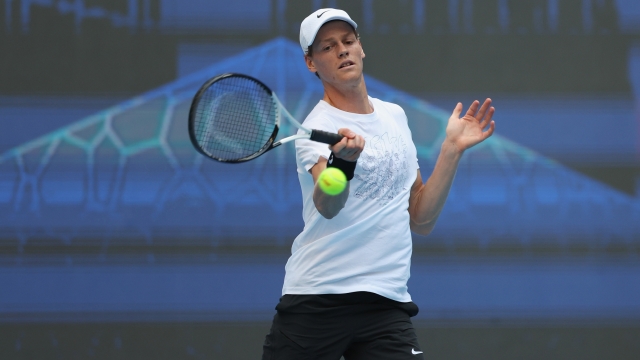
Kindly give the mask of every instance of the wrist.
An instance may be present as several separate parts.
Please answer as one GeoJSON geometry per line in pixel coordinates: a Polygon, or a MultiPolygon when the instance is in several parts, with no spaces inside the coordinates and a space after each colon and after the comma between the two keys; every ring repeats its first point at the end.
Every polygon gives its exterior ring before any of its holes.
{"type": "Polygon", "coordinates": [[[327,162],[327,167],[332,167],[340,169],[345,175],[349,182],[354,176],[355,168],[358,161],[352,161],[354,162],[349,161],[336,157],[333,152],[332,152],[327,162]]]}
{"type": "Polygon", "coordinates": [[[441,154],[451,158],[458,159],[463,155],[464,151],[464,150],[459,147],[452,141],[447,138],[446,138],[441,147],[441,154]]]}

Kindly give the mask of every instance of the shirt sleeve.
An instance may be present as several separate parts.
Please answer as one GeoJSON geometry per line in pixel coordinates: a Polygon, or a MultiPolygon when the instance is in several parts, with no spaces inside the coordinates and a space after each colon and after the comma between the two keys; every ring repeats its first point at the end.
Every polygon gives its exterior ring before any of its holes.
{"type": "MultiPolygon", "coordinates": [[[[305,171],[309,171],[318,161],[319,157],[329,158],[331,152],[328,145],[326,144],[306,139],[300,139],[295,141],[296,155],[299,165],[303,167],[305,171]]],[[[305,119],[304,126],[311,129],[316,129],[335,133],[338,130],[331,121],[320,117],[305,119]]],[[[297,132],[302,134],[302,131],[297,132]]]]}

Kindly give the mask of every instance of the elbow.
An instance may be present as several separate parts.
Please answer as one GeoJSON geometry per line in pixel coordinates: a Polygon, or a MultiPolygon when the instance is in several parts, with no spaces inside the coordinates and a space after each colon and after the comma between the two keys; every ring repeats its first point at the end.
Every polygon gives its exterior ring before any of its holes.
{"type": "Polygon", "coordinates": [[[426,236],[430,234],[434,228],[435,226],[435,221],[425,222],[427,223],[421,223],[419,224],[413,221],[411,221],[410,226],[410,228],[412,232],[422,236],[426,236]]]}
{"type": "Polygon", "coordinates": [[[318,204],[316,204],[316,208],[321,215],[325,218],[327,219],[331,219],[338,215],[344,206],[344,203],[342,206],[336,207],[331,208],[331,207],[318,206],[318,204]]]}
{"type": "Polygon", "coordinates": [[[317,211],[326,219],[331,219],[338,215],[345,206],[348,195],[348,192],[346,191],[336,196],[332,196],[324,194],[321,190],[316,190],[313,197],[313,201],[317,211]]]}
{"type": "Polygon", "coordinates": [[[410,229],[413,230],[411,231],[417,234],[422,236],[426,236],[430,234],[433,228],[414,227],[414,228],[410,229]]]}
{"type": "Polygon", "coordinates": [[[339,212],[339,211],[335,213],[318,210],[319,212],[324,218],[329,220],[335,217],[339,212]]]}

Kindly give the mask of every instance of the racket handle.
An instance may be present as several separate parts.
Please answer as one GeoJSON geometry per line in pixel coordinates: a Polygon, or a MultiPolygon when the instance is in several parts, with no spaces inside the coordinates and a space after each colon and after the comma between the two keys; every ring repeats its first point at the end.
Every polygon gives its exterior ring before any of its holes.
{"type": "Polygon", "coordinates": [[[339,134],[324,131],[320,130],[311,130],[310,139],[311,140],[331,145],[333,145],[341,141],[344,136],[339,134]]]}

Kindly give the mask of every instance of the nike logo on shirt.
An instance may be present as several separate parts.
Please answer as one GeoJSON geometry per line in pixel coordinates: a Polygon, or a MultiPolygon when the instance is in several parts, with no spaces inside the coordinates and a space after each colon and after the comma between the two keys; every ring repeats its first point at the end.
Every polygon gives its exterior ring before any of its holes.
{"type": "Polygon", "coordinates": [[[416,350],[412,348],[412,354],[414,355],[421,354],[424,352],[420,351],[414,351],[416,350]]]}

